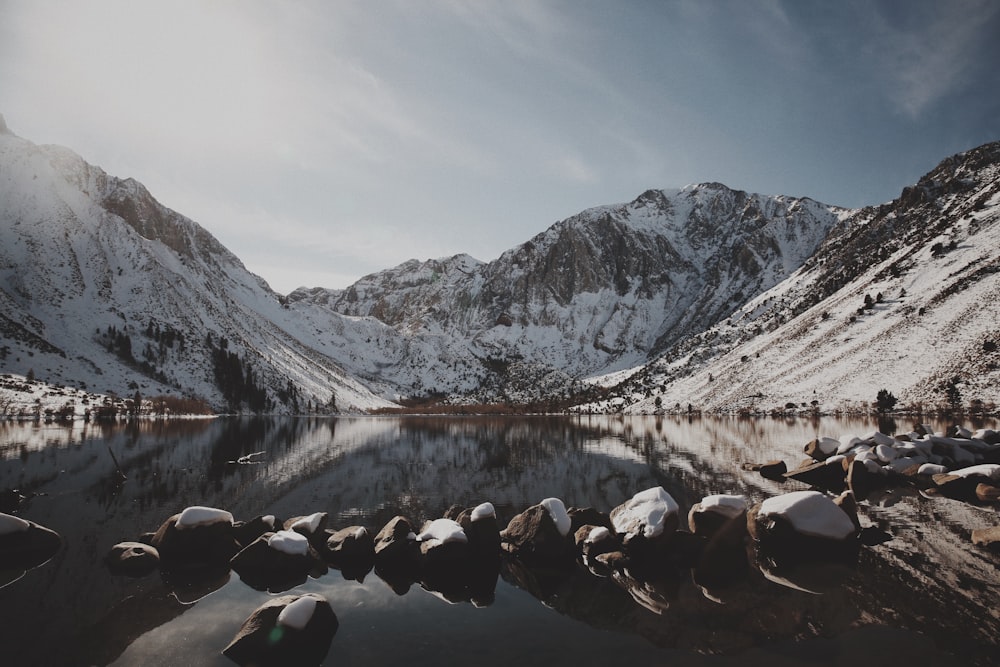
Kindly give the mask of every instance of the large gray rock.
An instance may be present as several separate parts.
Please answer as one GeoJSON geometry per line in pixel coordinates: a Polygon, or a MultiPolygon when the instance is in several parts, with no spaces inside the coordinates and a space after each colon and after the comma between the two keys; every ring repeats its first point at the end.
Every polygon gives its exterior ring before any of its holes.
{"type": "Polygon", "coordinates": [[[55,532],[38,524],[10,515],[0,513],[0,570],[28,570],[46,562],[58,552],[62,545],[62,538],[55,532]]]}
{"type": "Polygon", "coordinates": [[[548,499],[541,503],[531,506],[511,519],[506,529],[500,533],[503,550],[525,560],[559,564],[571,563],[575,556],[575,546],[570,532],[571,523],[560,500],[553,517],[553,499],[548,499]]]}
{"type": "Polygon", "coordinates": [[[301,665],[318,665],[324,661],[340,623],[328,601],[315,593],[300,596],[283,596],[268,601],[259,607],[248,617],[235,637],[222,652],[227,657],[240,665],[262,667],[301,665]]]}
{"type": "Polygon", "coordinates": [[[159,551],[162,567],[166,569],[186,569],[206,567],[227,563],[240,548],[235,538],[232,516],[227,512],[211,508],[189,507],[182,512],[169,517],[154,534],[149,543],[159,551]]]}

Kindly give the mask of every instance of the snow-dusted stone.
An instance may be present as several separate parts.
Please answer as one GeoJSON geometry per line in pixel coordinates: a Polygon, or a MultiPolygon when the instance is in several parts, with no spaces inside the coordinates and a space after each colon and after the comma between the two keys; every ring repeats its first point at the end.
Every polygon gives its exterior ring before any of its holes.
{"type": "Polygon", "coordinates": [[[804,446],[804,452],[813,459],[819,461],[825,460],[829,457],[836,454],[841,444],[839,440],[828,437],[820,437],[811,441],[804,446]]]}
{"type": "Polygon", "coordinates": [[[56,532],[30,521],[8,514],[0,513],[0,570],[29,570],[46,562],[58,552],[62,544],[62,539],[56,532]]]}
{"type": "Polygon", "coordinates": [[[422,558],[421,567],[425,568],[446,567],[469,558],[470,553],[469,540],[461,525],[455,520],[444,518],[440,518],[425,523],[420,532],[415,538],[420,550],[422,558]]]}
{"type": "Polygon", "coordinates": [[[577,550],[582,557],[585,564],[592,567],[599,555],[622,550],[622,545],[618,536],[606,527],[600,526],[587,525],[579,528],[574,534],[574,540],[577,550]]]}
{"type": "Polygon", "coordinates": [[[240,665],[264,667],[291,665],[317,665],[323,662],[340,624],[328,601],[322,596],[310,593],[302,596],[283,596],[268,601],[259,607],[248,617],[235,637],[222,652],[230,659],[240,665]]]}
{"type": "Polygon", "coordinates": [[[279,521],[274,515],[265,515],[255,517],[248,521],[238,521],[234,522],[234,536],[241,548],[248,545],[265,533],[270,532],[274,532],[282,528],[283,522],[279,521]]]}
{"type": "Polygon", "coordinates": [[[763,477],[770,480],[783,481],[785,473],[787,472],[787,464],[782,460],[774,460],[759,464],[750,464],[745,466],[747,470],[757,472],[763,477]]]}
{"type": "Polygon", "coordinates": [[[155,547],[137,542],[123,542],[112,546],[105,558],[105,563],[112,574],[120,574],[130,576],[143,576],[150,573],[158,568],[160,559],[159,554],[155,547]]]}
{"type": "Polygon", "coordinates": [[[574,556],[574,546],[573,539],[569,532],[571,521],[561,501],[557,504],[551,499],[547,499],[546,504],[541,503],[531,506],[511,519],[507,527],[500,534],[502,549],[523,559],[555,563],[564,563],[571,562],[574,556]]]}
{"type": "Polygon", "coordinates": [[[770,554],[777,554],[783,558],[800,557],[805,560],[854,555],[858,546],[858,529],[851,517],[828,496],[816,491],[797,491],[769,498],[751,509],[747,517],[747,527],[752,537],[770,554]]]}
{"type": "Polygon", "coordinates": [[[631,499],[611,510],[610,517],[615,531],[622,540],[626,553],[641,566],[645,563],[660,562],[670,553],[671,542],[679,526],[679,505],[663,487],[654,487],[635,494],[631,499]]]}
{"type": "Polygon", "coordinates": [[[499,556],[500,550],[500,531],[495,509],[492,503],[485,502],[473,508],[467,508],[448,518],[453,518],[460,524],[468,539],[470,552],[475,558],[495,558],[499,556]]]}
{"type": "Polygon", "coordinates": [[[983,429],[978,429],[972,434],[972,438],[982,441],[989,445],[995,445],[1000,444],[1000,432],[993,429],[981,428],[983,429]]]}
{"type": "Polygon", "coordinates": [[[747,501],[745,496],[739,495],[716,494],[707,496],[693,506],[688,515],[688,526],[690,531],[695,534],[710,537],[727,524],[734,521],[744,528],[746,524],[745,515],[747,508],[747,501]]]}
{"type": "Polygon", "coordinates": [[[218,565],[229,561],[239,548],[235,538],[232,514],[223,510],[196,506],[190,507],[166,520],[155,533],[151,541],[152,546],[156,547],[160,555],[162,567],[166,569],[181,568],[195,568],[218,565]]]}
{"type": "Polygon", "coordinates": [[[308,576],[320,576],[326,572],[326,567],[305,536],[292,531],[278,531],[273,533],[266,533],[235,555],[230,562],[231,567],[245,583],[258,590],[265,590],[275,592],[286,590],[306,581],[308,576]]]}
{"type": "Polygon", "coordinates": [[[374,564],[374,540],[372,534],[363,526],[350,526],[336,531],[329,535],[326,545],[326,556],[332,565],[345,572],[354,573],[362,569],[366,574],[374,564]]]}
{"type": "Polygon", "coordinates": [[[636,494],[629,500],[615,508],[610,514],[613,527],[618,534],[622,535],[627,546],[631,540],[641,537],[648,539],[653,539],[663,535],[668,535],[677,529],[679,523],[678,516],[679,505],[663,487],[654,487],[636,494]]]}
{"type": "Polygon", "coordinates": [[[976,493],[977,487],[981,484],[994,486],[1000,483],[1000,464],[981,464],[953,470],[947,473],[933,475],[932,479],[938,490],[944,496],[966,502],[973,502],[978,500],[976,493]]]}
{"type": "Polygon", "coordinates": [[[321,544],[325,542],[327,538],[325,531],[328,520],[328,514],[325,512],[318,512],[305,516],[294,517],[286,520],[283,525],[284,530],[289,531],[294,531],[303,535],[315,544],[321,544]]]}

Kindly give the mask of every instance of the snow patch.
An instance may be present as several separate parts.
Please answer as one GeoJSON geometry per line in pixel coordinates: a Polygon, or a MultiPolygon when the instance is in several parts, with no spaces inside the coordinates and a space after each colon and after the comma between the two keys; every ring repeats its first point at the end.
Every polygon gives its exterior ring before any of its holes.
{"type": "Polygon", "coordinates": [[[484,519],[491,518],[495,518],[496,514],[494,506],[489,502],[485,502],[474,508],[471,514],[470,521],[475,522],[484,519]]]}
{"type": "Polygon", "coordinates": [[[539,503],[545,508],[554,522],[560,534],[564,536],[568,535],[571,527],[571,521],[564,504],[559,498],[546,498],[539,503]]]}
{"type": "Polygon", "coordinates": [[[309,546],[308,539],[303,535],[293,531],[282,530],[276,532],[268,539],[267,543],[269,547],[278,551],[291,555],[296,555],[303,556],[307,554],[309,546]]]}
{"type": "Polygon", "coordinates": [[[759,512],[761,517],[776,516],[786,519],[797,532],[806,535],[834,539],[845,539],[853,534],[856,529],[853,523],[846,513],[827,496],[817,491],[797,491],[769,498],[762,503],[759,512]]]}
{"type": "Polygon", "coordinates": [[[467,542],[468,538],[461,526],[456,521],[449,519],[441,518],[430,522],[424,529],[415,539],[419,542],[427,542],[434,546],[451,542],[467,542]]]}
{"type": "Polygon", "coordinates": [[[181,529],[218,523],[228,523],[232,525],[234,521],[233,516],[230,512],[221,509],[199,506],[191,506],[182,511],[175,524],[176,529],[181,529]]]}
{"type": "Polygon", "coordinates": [[[704,497],[700,503],[702,511],[709,511],[723,515],[729,518],[733,518],[739,515],[746,510],[747,504],[746,496],[740,495],[729,495],[717,494],[704,497]]]}
{"type": "Polygon", "coordinates": [[[616,531],[629,537],[635,537],[641,527],[646,538],[654,537],[663,533],[667,517],[677,513],[679,508],[678,504],[663,487],[654,487],[636,494],[624,504],[624,510],[613,517],[613,524],[616,531]]]}
{"type": "Polygon", "coordinates": [[[277,620],[277,624],[283,626],[300,630],[304,629],[314,614],[318,598],[311,595],[303,595],[284,607],[279,614],[277,620]]]}
{"type": "Polygon", "coordinates": [[[305,517],[300,518],[291,525],[291,530],[300,529],[310,533],[315,533],[317,530],[325,515],[321,512],[317,512],[305,517]]]}

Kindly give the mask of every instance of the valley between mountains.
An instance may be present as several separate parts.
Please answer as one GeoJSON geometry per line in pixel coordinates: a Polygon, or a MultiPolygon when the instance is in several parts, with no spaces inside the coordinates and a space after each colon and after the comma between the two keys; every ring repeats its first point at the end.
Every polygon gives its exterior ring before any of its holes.
{"type": "Polygon", "coordinates": [[[303,288],[278,295],[198,223],[161,205],[141,183],[107,174],[66,148],[37,145],[10,132],[0,117],[0,372],[0,413],[11,416],[38,408],[80,414],[95,394],[124,399],[166,397],[232,413],[339,414],[424,405],[441,411],[488,404],[518,409],[651,413],[699,411],[729,413],[868,411],[881,389],[892,393],[898,409],[994,412],[1000,397],[1000,143],[989,144],[945,159],[890,203],[850,210],[804,198],[750,194],[714,182],[642,193],[630,202],[590,208],[553,225],[489,263],[465,255],[408,262],[362,278],[346,289],[303,288]]]}

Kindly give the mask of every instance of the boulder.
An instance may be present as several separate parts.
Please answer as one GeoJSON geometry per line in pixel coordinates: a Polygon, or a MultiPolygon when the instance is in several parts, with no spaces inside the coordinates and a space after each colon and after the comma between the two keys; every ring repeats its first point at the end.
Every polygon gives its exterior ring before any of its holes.
{"type": "Polygon", "coordinates": [[[325,554],[330,563],[343,571],[347,570],[354,571],[362,569],[367,573],[374,564],[374,540],[369,531],[361,526],[351,526],[330,533],[327,539],[325,554]]]}
{"type": "Polygon", "coordinates": [[[709,538],[729,523],[736,522],[744,531],[746,524],[745,516],[747,508],[746,496],[717,494],[704,497],[701,502],[694,504],[688,514],[688,527],[692,533],[709,538]]]}
{"type": "Polygon", "coordinates": [[[258,516],[248,521],[238,521],[234,522],[233,527],[234,536],[241,549],[244,548],[265,533],[280,530],[282,526],[282,522],[272,515],[258,516]]]}
{"type": "Polygon", "coordinates": [[[248,617],[235,637],[223,651],[224,655],[238,664],[265,667],[283,665],[318,665],[324,661],[339,626],[338,620],[328,601],[322,596],[311,593],[299,596],[283,596],[268,601],[259,607],[248,617]]]}
{"type": "Polygon", "coordinates": [[[196,506],[187,508],[181,513],[173,515],[164,522],[151,539],[151,543],[159,552],[162,566],[167,569],[209,567],[228,562],[239,549],[239,545],[235,539],[232,514],[223,510],[196,506]]]}
{"type": "Polygon", "coordinates": [[[971,537],[973,544],[995,550],[1000,550],[1000,525],[991,527],[978,529],[973,530],[971,537]]]}
{"type": "Polygon", "coordinates": [[[411,524],[408,519],[402,516],[397,516],[392,519],[379,531],[374,540],[374,553],[376,565],[384,564],[399,561],[415,562],[419,552],[415,541],[416,535],[411,524]]]}
{"type": "Polygon", "coordinates": [[[809,456],[816,461],[823,461],[835,454],[836,454],[841,444],[839,440],[827,437],[821,437],[813,440],[806,444],[803,451],[809,456]]]}
{"type": "Polygon", "coordinates": [[[799,467],[785,473],[784,477],[812,486],[828,490],[839,491],[845,487],[846,467],[849,459],[839,456],[827,458],[821,461],[806,461],[799,467]]]}
{"type": "Polygon", "coordinates": [[[113,546],[105,558],[105,563],[112,574],[120,574],[130,576],[143,576],[150,573],[158,568],[160,559],[158,550],[154,547],[138,542],[122,542],[113,546]]]}
{"type": "Polygon", "coordinates": [[[613,509],[610,516],[615,532],[621,537],[625,550],[633,559],[644,560],[658,560],[667,554],[670,542],[679,525],[679,505],[663,487],[654,487],[636,494],[629,500],[613,509]]]}
{"type": "Polygon", "coordinates": [[[751,466],[751,470],[758,472],[764,478],[776,481],[784,481],[784,475],[787,471],[787,464],[782,460],[773,460],[764,463],[751,466]]]}
{"type": "Polygon", "coordinates": [[[494,506],[490,502],[485,502],[476,507],[462,510],[453,517],[461,526],[467,537],[471,554],[475,557],[486,558],[494,558],[499,556],[500,550],[500,532],[494,506]]]}
{"type": "Polygon", "coordinates": [[[58,552],[62,545],[62,539],[56,532],[30,521],[8,514],[0,513],[0,570],[28,570],[47,562],[58,552]]]}
{"type": "Polygon", "coordinates": [[[500,536],[503,549],[523,559],[553,563],[566,563],[573,561],[575,550],[572,538],[570,534],[571,522],[563,504],[559,499],[550,498],[528,508],[513,518],[500,536]]]}
{"type": "Polygon", "coordinates": [[[230,565],[243,581],[255,589],[276,592],[288,589],[306,581],[309,575],[320,576],[326,572],[326,568],[315,549],[311,546],[305,536],[293,531],[279,531],[272,533],[266,533],[235,555],[232,559],[230,565]]]}
{"type": "Polygon", "coordinates": [[[578,552],[582,555],[584,563],[589,564],[601,554],[616,551],[621,551],[622,545],[616,534],[604,526],[585,525],[579,528],[574,534],[574,541],[578,552]]]}
{"type": "Polygon", "coordinates": [[[420,532],[415,539],[419,547],[421,556],[421,569],[439,569],[451,567],[468,559],[470,554],[469,541],[465,532],[457,521],[445,518],[441,518],[425,523],[420,532]]]}
{"type": "Polygon", "coordinates": [[[325,512],[319,512],[304,516],[294,517],[286,520],[283,525],[283,529],[287,531],[293,531],[304,535],[312,543],[317,546],[322,546],[327,541],[326,527],[328,520],[328,514],[325,512]]]}
{"type": "Polygon", "coordinates": [[[856,555],[859,544],[858,529],[850,516],[829,497],[817,491],[798,491],[770,498],[754,506],[747,514],[747,527],[750,534],[763,550],[774,560],[814,560],[837,559],[843,556],[856,555]]]}

